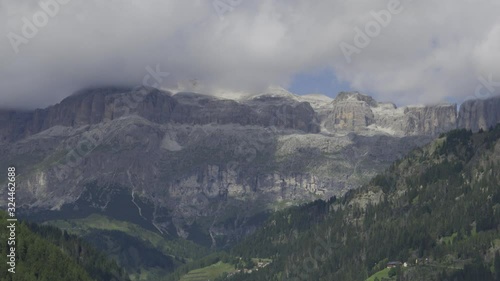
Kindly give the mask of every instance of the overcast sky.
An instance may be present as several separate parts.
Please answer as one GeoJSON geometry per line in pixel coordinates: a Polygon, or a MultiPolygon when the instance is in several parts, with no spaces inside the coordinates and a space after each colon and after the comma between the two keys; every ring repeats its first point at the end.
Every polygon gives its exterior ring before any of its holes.
{"type": "MultiPolygon", "coordinates": [[[[64,0],[65,4],[49,5],[50,15],[45,19],[40,4],[52,1],[0,0],[0,106],[5,107],[43,107],[55,103],[80,88],[104,85],[135,85],[143,83],[144,77],[152,84],[147,68],[170,73],[168,77],[163,73],[159,76],[163,88],[188,87],[206,93],[228,91],[257,93],[271,85],[279,85],[299,94],[318,92],[334,97],[339,90],[357,90],[373,96],[380,101],[392,101],[398,104],[431,103],[446,101],[460,102],[472,95],[481,83],[480,77],[500,81],[500,1],[496,0],[401,0],[399,5],[387,0],[317,0],[248,1],[236,0],[141,0],[64,0]],[[365,33],[368,26],[369,44],[355,44],[356,28],[365,33]],[[373,12],[382,11],[383,22],[377,26],[373,12]],[[357,50],[346,59],[345,50],[357,50]],[[31,24],[38,30],[32,31],[31,24]]],[[[500,92],[500,82],[477,92],[484,96],[500,92]]]]}

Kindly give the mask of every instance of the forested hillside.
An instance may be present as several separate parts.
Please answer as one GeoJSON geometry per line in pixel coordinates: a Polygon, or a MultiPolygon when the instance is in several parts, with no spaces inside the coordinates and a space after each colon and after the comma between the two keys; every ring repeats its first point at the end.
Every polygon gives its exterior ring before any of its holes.
{"type": "MultiPolygon", "coordinates": [[[[70,281],[111,281],[125,281],[129,280],[124,271],[113,261],[107,260],[105,256],[89,246],[84,242],[74,235],[70,235],[52,226],[43,226],[22,222],[18,222],[16,226],[16,266],[15,273],[7,272],[8,266],[4,259],[8,253],[6,241],[3,247],[0,247],[0,254],[3,258],[0,264],[0,281],[70,281]]],[[[7,241],[8,233],[7,228],[3,227],[0,233],[0,240],[7,241]]],[[[0,220],[5,222],[7,217],[4,212],[0,212],[0,220]]]]}
{"type": "Polygon", "coordinates": [[[465,130],[457,130],[441,136],[435,141],[393,164],[387,171],[377,176],[367,185],[360,189],[349,192],[342,198],[333,198],[327,202],[319,201],[273,214],[264,227],[232,250],[233,256],[271,258],[273,263],[257,272],[236,274],[225,280],[336,280],[351,281],[376,280],[500,280],[500,260],[498,252],[500,248],[500,125],[489,131],[475,134],[465,130]],[[391,260],[396,264],[393,269],[386,269],[391,260]]]}

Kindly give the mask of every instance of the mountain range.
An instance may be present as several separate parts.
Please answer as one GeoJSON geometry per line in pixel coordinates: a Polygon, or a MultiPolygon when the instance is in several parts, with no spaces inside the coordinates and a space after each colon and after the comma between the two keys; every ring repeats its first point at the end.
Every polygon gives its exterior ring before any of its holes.
{"type": "Polygon", "coordinates": [[[0,110],[0,149],[7,165],[18,165],[25,185],[20,191],[20,203],[27,210],[59,210],[63,208],[105,210],[115,196],[129,202],[130,211],[161,232],[189,239],[190,229],[198,224],[204,231],[204,242],[215,246],[219,237],[225,238],[242,234],[225,224],[240,226],[248,224],[249,218],[264,211],[340,194],[363,183],[412,149],[428,142],[439,134],[456,128],[487,129],[500,121],[500,99],[468,101],[458,111],[455,104],[397,107],[391,103],[379,103],[369,96],[354,92],[342,92],[334,99],[320,95],[297,96],[279,88],[270,88],[267,92],[232,100],[194,93],[173,93],[145,87],[131,89],[111,87],[79,91],[54,106],[32,111],[0,110]]]}
{"type": "MultiPolygon", "coordinates": [[[[194,244],[214,249],[227,248],[256,230],[272,212],[319,199],[329,199],[361,186],[412,150],[430,142],[442,133],[459,128],[475,131],[486,130],[500,122],[500,98],[466,101],[458,109],[456,104],[422,105],[398,107],[391,102],[381,102],[358,92],[341,92],[333,99],[319,94],[299,96],[280,88],[271,88],[263,93],[232,98],[186,92],[175,93],[148,87],[125,88],[109,87],[81,90],[49,108],[28,111],[5,109],[0,110],[0,150],[4,158],[1,168],[16,166],[22,186],[18,190],[17,202],[23,217],[40,222],[80,221],[93,215],[105,216],[116,222],[129,223],[169,240],[186,240],[196,243],[185,246],[192,250],[194,244]]],[[[194,250],[188,254],[170,248],[163,253],[152,253],[150,257],[161,255],[172,265],[200,255],[194,250]]],[[[137,239],[116,232],[104,234],[100,231],[85,232],[89,239],[96,241],[102,236],[120,243],[137,239]]],[[[117,259],[123,261],[129,253],[119,253],[117,259]]]]}

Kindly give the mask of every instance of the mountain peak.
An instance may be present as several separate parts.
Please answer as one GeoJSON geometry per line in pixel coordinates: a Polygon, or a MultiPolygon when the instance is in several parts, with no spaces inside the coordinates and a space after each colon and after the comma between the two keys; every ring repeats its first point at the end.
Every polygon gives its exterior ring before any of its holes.
{"type": "Polygon", "coordinates": [[[276,99],[289,99],[297,101],[299,100],[298,96],[292,93],[281,87],[277,86],[270,86],[263,92],[259,94],[249,97],[253,100],[258,99],[269,99],[267,98],[276,99]]]}
{"type": "Polygon", "coordinates": [[[340,92],[334,100],[333,102],[336,103],[343,102],[360,101],[368,103],[371,106],[376,107],[378,103],[370,96],[362,94],[361,93],[356,91],[352,92],[346,92],[342,91],[344,92],[340,92]]]}

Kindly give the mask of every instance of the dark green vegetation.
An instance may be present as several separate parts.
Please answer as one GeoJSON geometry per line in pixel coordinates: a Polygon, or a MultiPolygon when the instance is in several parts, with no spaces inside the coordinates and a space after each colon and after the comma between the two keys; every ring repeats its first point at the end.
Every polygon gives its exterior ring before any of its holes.
{"type": "MultiPolygon", "coordinates": [[[[22,222],[17,222],[16,233],[16,269],[14,274],[7,272],[8,266],[5,260],[8,249],[6,244],[0,248],[0,256],[2,256],[0,267],[0,281],[12,280],[27,281],[35,280],[52,281],[89,281],[93,280],[104,281],[112,280],[117,281],[129,281],[127,275],[114,261],[110,261],[101,253],[95,250],[85,242],[75,236],[51,226],[41,226],[34,224],[22,222]]],[[[6,227],[2,227],[0,233],[0,241],[7,241],[8,232],[6,227]]],[[[4,212],[0,212],[0,220],[5,222],[7,217],[4,212]]]]}
{"type": "Polygon", "coordinates": [[[94,214],[88,217],[80,219],[58,220],[45,222],[72,233],[76,234],[103,251],[110,257],[127,270],[132,280],[162,280],[163,276],[171,272],[176,268],[191,260],[205,256],[209,253],[208,249],[186,240],[178,238],[172,238],[168,239],[157,232],[145,229],[138,225],[129,222],[121,221],[97,214],[94,214]]]}
{"type": "MultiPolygon", "coordinates": [[[[360,189],[351,191],[339,199],[333,198],[327,202],[319,201],[275,213],[260,230],[232,249],[232,255],[245,258],[256,257],[266,257],[274,259],[270,265],[252,274],[238,274],[226,279],[242,281],[249,280],[325,280],[362,281],[377,273],[393,280],[492,280],[500,280],[500,173],[500,125],[490,131],[473,134],[469,131],[457,130],[441,136],[435,141],[393,164],[386,172],[377,176],[367,185],[360,189]],[[386,272],[378,273],[385,269],[388,261],[407,262],[408,267],[399,267],[386,272]]],[[[382,280],[376,275],[369,280],[382,280]]]]}

